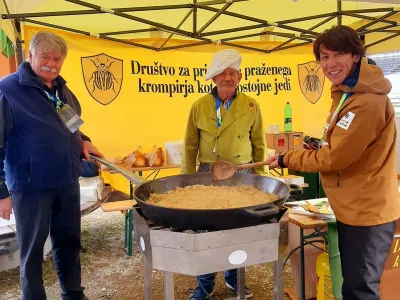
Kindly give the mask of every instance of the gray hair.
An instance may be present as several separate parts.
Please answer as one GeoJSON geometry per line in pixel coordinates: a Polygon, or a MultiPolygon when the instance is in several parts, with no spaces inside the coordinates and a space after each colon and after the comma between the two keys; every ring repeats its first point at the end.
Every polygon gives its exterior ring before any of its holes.
{"type": "Polygon", "coordinates": [[[57,35],[51,32],[39,31],[32,38],[29,45],[29,50],[33,55],[36,50],[41,49],[46,52],[52,51],[54,50],[62,52],[63,58],[66,58],[68,50],[68,49],[67,45],[64,39],[57,35]]]}

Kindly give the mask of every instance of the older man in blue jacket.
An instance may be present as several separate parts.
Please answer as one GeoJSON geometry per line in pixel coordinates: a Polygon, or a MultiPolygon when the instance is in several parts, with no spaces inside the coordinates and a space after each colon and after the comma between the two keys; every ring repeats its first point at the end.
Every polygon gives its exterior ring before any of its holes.
{"type": "Polygon", "coordinates": [[[77,99],[67,86],[65,81],[59,74],[67,54],[67,44],[61,37],[49,32],[39,32],[33,36],[29,46],[29,62],[25,62],[19,66],[18,71],[0,80],[0,218],[9,219],[12,207],[15,214],[17,233],[20,250],[20,272],[22,300],[42,300],[46,299],[42,278],[42,268],[44,244],[50,232],[54,260],[62,292],[62,299],[84,299],[79,255],[80,249],[80,198],[79,177],[82,171],[80,162],[82,157],[89,158],[89,154],[102,155],[92,144],[89,138],[79,131],[81,108],[77,99]]]}

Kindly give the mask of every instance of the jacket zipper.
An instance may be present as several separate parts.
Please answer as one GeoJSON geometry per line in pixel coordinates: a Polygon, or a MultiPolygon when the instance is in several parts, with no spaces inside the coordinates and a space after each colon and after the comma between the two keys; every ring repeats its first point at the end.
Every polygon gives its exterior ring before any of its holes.
{"type": "Polygon", "coordinates": [[[30,184],[31,178],[31,156],[29,153],[28,158],[28,184],[30,184]]]}
{"type": "Polygon", "coordinates": [[[337,187],[341,186],[340,185],[340,171],[337,171],[337,187]]]}

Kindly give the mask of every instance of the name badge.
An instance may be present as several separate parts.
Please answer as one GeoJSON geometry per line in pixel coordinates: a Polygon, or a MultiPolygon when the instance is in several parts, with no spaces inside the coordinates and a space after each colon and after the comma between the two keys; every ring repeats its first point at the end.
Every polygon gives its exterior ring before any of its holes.
{"type": "Polygon", "coordinates": [[[75,133],[84,122],[83,121],[80,117],[68,104],[64,104],[60,109],[58,113],[61,119],[65,125],[71,133],[75,133]]]}

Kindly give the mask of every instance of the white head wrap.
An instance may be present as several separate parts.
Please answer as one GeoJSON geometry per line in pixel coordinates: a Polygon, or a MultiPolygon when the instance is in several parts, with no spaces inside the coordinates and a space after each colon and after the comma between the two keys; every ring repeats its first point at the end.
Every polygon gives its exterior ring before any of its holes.
{"type": "Polygon", "coordinates": [[[207,70],[205,78],[205,80],[208,80],[219,74],[223,73],[227,68],[233,68],[239,71],[242,58],[240,54],[235,50],[231,49],[225,49],[227,50],[223,50],[216,53],[215,54],[210,65],[207,70]]]}

